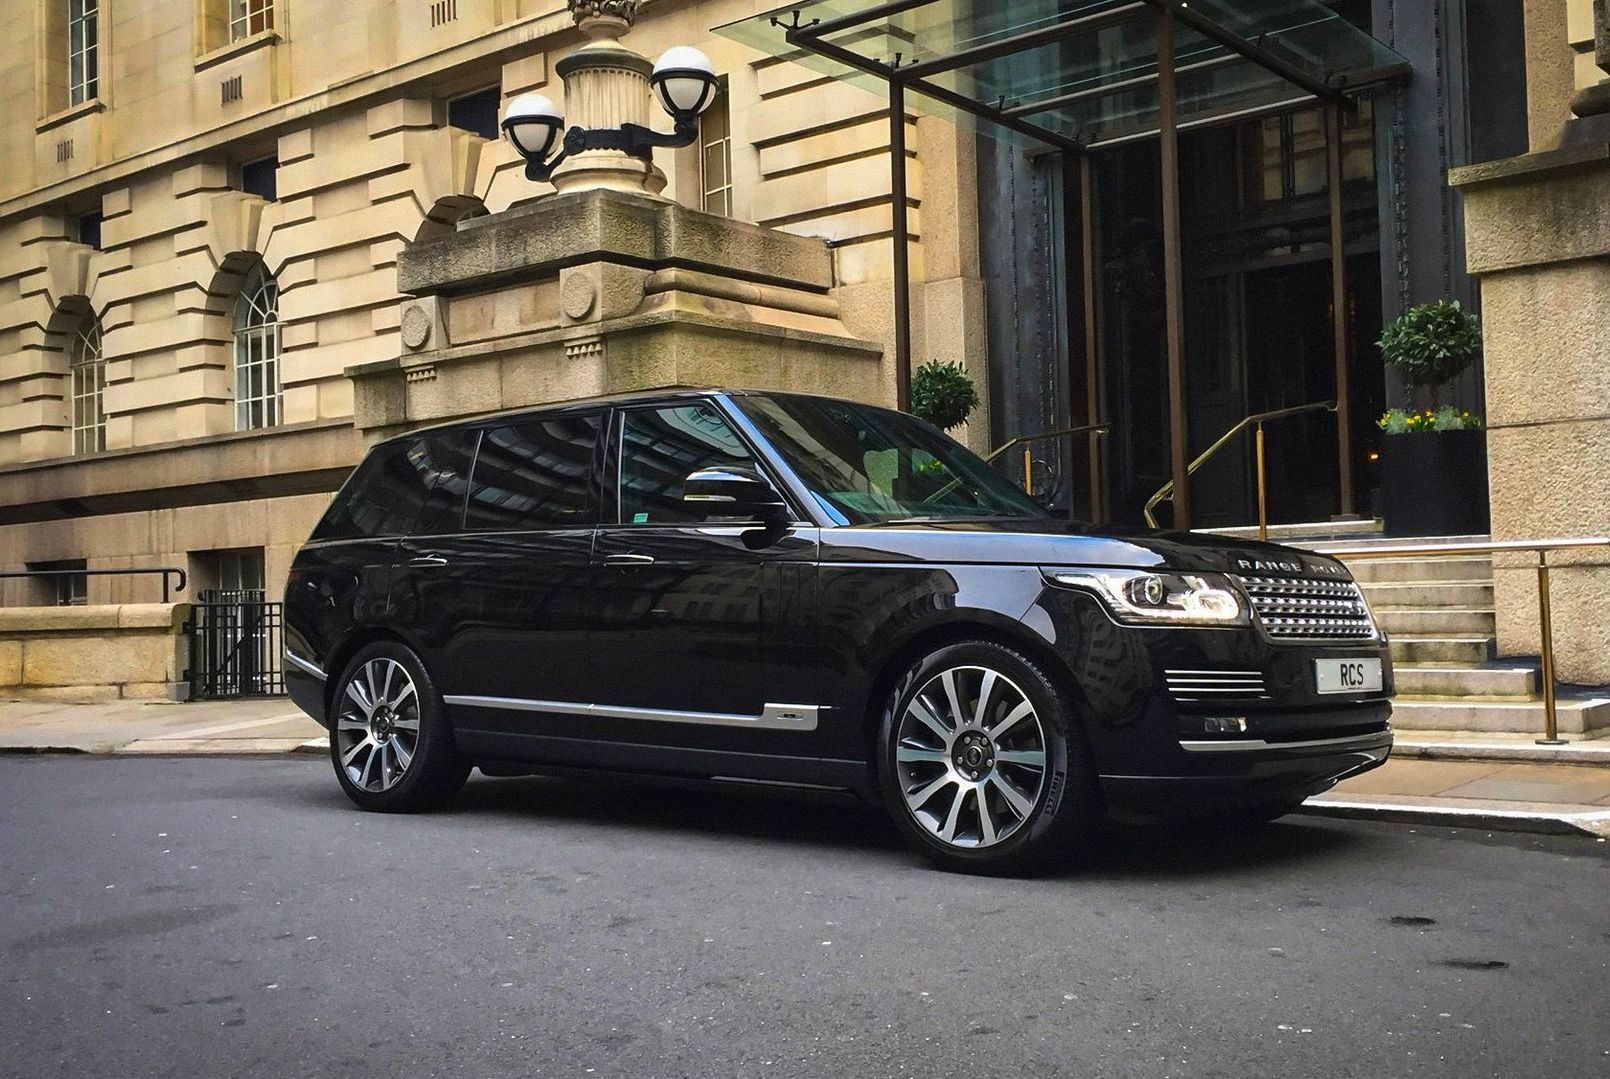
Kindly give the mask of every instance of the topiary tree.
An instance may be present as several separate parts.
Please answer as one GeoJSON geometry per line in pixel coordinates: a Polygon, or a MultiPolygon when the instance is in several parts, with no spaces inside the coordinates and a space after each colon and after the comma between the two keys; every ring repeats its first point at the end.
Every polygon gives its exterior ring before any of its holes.
{"type": "Polygon", "coordinates": [[[976,388],[961,363],[945,363],[935,360],[919,366],[913,374],[910,392],[910,412],[942,429],[948,430],[964,423],[972,411],[980,405],[980,399],[976,388]]]}
{"type": "Polygon", "coordinates": [[[1439,301],[1412,307],[1387,326],[1379,342],[1385,362],[1398,370],[1404,381],[1409,387],[1430,389],[1433,402],[1437,399],[1436,388],[1455,378],[1482,356],[1482,338],[1479,318],[1456,301],[1439,301]]]}

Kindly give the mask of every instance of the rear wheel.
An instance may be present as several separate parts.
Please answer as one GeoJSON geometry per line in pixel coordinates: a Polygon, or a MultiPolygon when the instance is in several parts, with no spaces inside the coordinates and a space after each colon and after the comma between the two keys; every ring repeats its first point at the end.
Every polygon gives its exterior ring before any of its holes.
{"type": "Polygon", "coordinates": [[[1096,818],[1095,780],[1089,753],[1065,694],[1035,662],[1011,649],[991,642],[977,641],[943,647],[917,662],[895,687],[880,722],[880,778],[887,807],[904,835],[916,848],[944,868],[983,873],[1029,872],[1052,866],[1072,854],[1096,818]]]}
{"type": "Polygon", "coordinates": [[[435,807],[455,795],[467,779],[471,765],[457,751],[438,696],[419,658],[407,646],[387,641],[370,644],[354,655],[340,677],[330,707],[330,745],[332,762],[343,791],[362,809],[385,812],[408,812],[435,807]]]}

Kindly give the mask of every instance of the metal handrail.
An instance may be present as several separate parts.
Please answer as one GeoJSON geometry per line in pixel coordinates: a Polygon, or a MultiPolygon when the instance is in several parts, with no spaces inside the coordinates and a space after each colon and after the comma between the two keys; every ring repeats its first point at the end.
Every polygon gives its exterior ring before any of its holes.
{"type": "Polygon", "coordinates": [[[162,575],[162,603],[170,602],[170,575],[175,579],[171,591],[184,591],[188,578],[185,570],[177,567],[160,567],[155,568],[103,569],[65,569],[10,571],[0,572],[0,579],[73,576],[102,576],[125,575],[133,576],[157,574],[162,575]]]}
{"type": "MultiPolygon", "coordinates": [[[[987,462],[992,462],[1009,450],[1017,446],[1048,439],[1066,437],[1088,433],[1094,438],[1108,434],[1112,428],[1112,423],[1100,423],[1045,431],[1027,435],[1017,436],[986,454],[984,458],[987,462]]],[[[1032,458],[1030,452],[1025,448],[1024,457],[1024,488],[1032,494],[1032,458]]]]}
{"type": "MultiPolygon", "coordinates": [[[[1295,406],[1249,415],[1230,428],[1188,465],[1186,472],[1187,479],[1226,445],[1249,426],[1256,426],[1256,454],[1259,510],[1259,539],[1267,539],[1267,508],[1266,473],[1263,426],[1265,422],[1298,414],[1321,410],[1333,412],[1337,411],[1337,402],[1333,400],[1295,406]]],[[[1154,511],[1161,502],[1172,498],[1175,484],[1171,478],[1145,503],[1144,516],[1150,528],[1159,527],[1154,511]]]]}
{"type": "Polygon", "coordinates": [[[1336,558],[1360,560],[1411,557],[1443,558],[1496,553],[1533,553],[1537,556],[1538,614],[1540,637],[1541,678],[1543,683],[1545,715],[1545,735],[1536,742],[1541,745],[1563,745],[1568,741],[1559,737],[1550,592],[1550,566],[1547,555],[1550,551],[1610,549],[1610,537],[1493,541],[1485,543],[1467,543],[1381,546],[1357,548],[1332,548],[1319,552],[1336,558]]]}

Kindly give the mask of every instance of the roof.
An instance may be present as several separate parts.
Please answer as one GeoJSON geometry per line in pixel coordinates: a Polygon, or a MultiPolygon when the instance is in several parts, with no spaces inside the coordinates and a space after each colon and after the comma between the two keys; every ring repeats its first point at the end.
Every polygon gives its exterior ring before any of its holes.
{"type": "Polygon", "coordinates": [[[781,8],[719,27],[717,32],[759,50],[883,93],[890,81],[906,87],[911,108],[956,118],[970,113],[1065,150],[1097,147],[1152,136],[1159,127],[1157,14],[1166,8],[1175,15],[1174,50],[1179,126],[1186,127],[1296,107],[1317,100],[1330,100],[1407,73],[1408,62],[1319,0],[1019,0],[989,4],[972,0],[798,0],[781,8]]]}

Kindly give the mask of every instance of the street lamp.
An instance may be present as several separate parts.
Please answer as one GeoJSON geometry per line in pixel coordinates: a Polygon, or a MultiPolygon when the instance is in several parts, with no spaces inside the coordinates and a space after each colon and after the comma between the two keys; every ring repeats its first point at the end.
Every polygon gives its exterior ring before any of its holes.
{"type": "Polygon", "coordinates": [[[562,113],[548,98],[539,94],[524,94],[510,101],[501,124],[506,137],[526,162],[525,175],[530,180],[547,181],[564,159],[587,150],[618,150],[650,162],[654,147],[679,147],[691,144],[698,135],[698,116],[709,107],[717,93],[717,77],[709,59],[697,49],[680,45],[666,51],[655,65],[649,81],[657,99],[675,123],[672,133],[659,133],[643,125],[626,122],[615,128],[571,127],[559,138],[564,122],[562,113]]]}

